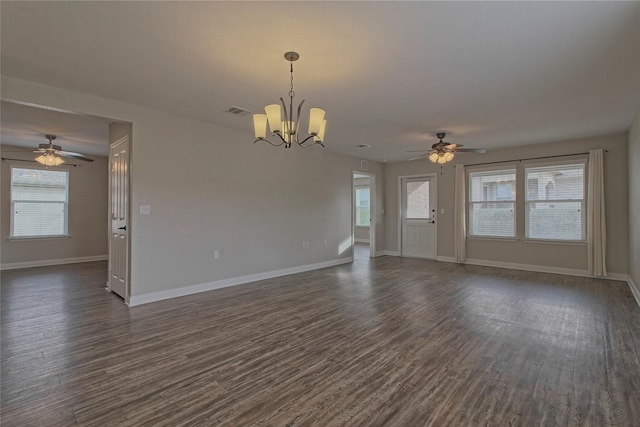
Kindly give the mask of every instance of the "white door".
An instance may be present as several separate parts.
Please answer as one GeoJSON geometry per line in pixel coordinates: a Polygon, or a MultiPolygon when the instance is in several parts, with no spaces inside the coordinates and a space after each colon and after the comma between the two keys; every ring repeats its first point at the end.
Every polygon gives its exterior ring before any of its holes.
{"type": "Polygon", "coordinates": [[[111,291],[126,299],[127,295],[128,259],[128,201],[129,183],[128,179],[129,153],[129,137],[125,136],[110,146],[110,206],[111,220],[109,266],[109,287],[111,291]]]}
{"type": "Polygon", "coordinates": [[[402,192],[401,221],[402,236],[401,255],[409,257],[436,259],[436,226],[435,185],[432,185],[436,179],[428,176],[419,178],[406,178],[401,181],[402,192]]]}

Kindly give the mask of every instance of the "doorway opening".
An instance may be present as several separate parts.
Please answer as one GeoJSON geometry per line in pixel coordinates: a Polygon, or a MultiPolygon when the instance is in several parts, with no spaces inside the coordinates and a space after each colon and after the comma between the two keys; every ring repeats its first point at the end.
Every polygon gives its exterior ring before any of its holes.
{"type": "Polygon", "coordinates": [[[374,257],[376,252],[376,231],[375,223],[376,189],[375,175],[366,172],[354,171],[352,176],[353,196],[352,222],[353,250],[354,261],[361,260],[369,260],[369,258],[374,257]]]}

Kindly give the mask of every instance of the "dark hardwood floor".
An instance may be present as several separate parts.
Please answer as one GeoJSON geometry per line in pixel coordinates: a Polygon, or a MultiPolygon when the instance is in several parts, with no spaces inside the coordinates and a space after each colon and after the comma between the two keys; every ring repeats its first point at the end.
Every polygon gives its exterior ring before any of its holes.
{"type": "Polygon", "coordinates": [[[364,258],[350,264],[129,308],[118,297],[105,291],[106,263],[100,262],[2,272],[1,306],[1,426],[60,425],[131,426],[227,425],[232,426],[507,426],[640,426],[640,312],[626,283],[393,257],[364,258]]]}

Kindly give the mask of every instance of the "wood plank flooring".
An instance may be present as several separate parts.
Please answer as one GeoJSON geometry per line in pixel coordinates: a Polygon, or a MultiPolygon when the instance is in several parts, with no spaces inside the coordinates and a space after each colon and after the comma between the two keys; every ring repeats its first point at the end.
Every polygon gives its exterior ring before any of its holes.
{"type": "Polygon", "coordinates": [[[99,262],[2,272],[1,304],[1,426],[339,426],[640,426],[640,310],[625,283],[392,257],[382,257],[131,308],[104,289],[107,263],[99,262]]]}

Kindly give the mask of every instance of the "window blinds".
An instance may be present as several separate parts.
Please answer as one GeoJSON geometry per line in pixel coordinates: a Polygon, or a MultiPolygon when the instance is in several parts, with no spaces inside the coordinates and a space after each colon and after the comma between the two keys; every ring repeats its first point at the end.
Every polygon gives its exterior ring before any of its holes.
{"type": "Polygon", "coordinates": [[[69,175],[68,171],[59,171],[17,168],[11,168],[11,237],[39,237],[60,236],[68,234],[68,187],[69,175]]]}
{"type": "Polygon", "coordinates": [[[585,237],[585,200],[584,193],[585,167],[584,163],[525,168],[526,189],[525,210],[525,238],[537,239],[573,241],[583,241],[585,237]]]}

